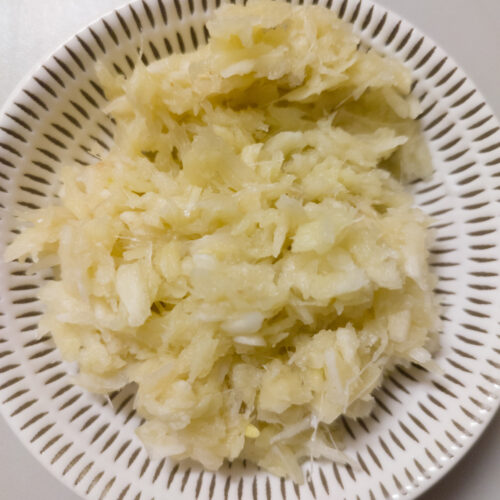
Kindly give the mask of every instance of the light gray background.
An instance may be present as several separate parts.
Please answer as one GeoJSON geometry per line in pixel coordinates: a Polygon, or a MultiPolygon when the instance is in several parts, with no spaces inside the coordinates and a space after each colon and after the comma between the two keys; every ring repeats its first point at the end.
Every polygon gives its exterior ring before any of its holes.
{"type": "MultiPolygon", "coordinates": [[[[500,0],[377,0],[383,5],[401,14],[433,39],[461,65],[479,88],[495,111],[500,117],[500,58],[498,54],[500,47],[500,0]]],[[[95,19],[110,10],[124,4],[125,0],[0,0],[0,107],[18,83],[35,65],[49,55],[61,43],[95,19]]],[[[443,480],[422,496],[421,500],[494,500],[500,497],[500,412],[470,452],[443,480]]],[[[17,440],[4,421],[0,417],[0,480],[2,500],[77,500],[77,496],[60,484],[41,466],[17,440]]]]}

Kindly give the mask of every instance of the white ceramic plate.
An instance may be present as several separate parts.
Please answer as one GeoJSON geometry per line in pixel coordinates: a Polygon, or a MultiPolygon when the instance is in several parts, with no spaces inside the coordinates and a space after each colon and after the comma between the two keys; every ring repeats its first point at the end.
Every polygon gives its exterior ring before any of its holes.
{"type": "MultiPolygon", "coordinates": [[[[35,338],[40,306],[35,294],[50,272],[27,276],[21,263],[0,266],[0,396],[2,413],[21,440],[54,475],[84,498],[118,500],[203,498],[269,500],[339,498],[355,499],[412,498],[423,492],[455,464],[477,438],[495,412],[500,394],[499,278],[497,258],[500,241],[500,126],[475,86],[445,53],[406,21],[367,0],[319,1],[350,22],[366,44],[403,61],[415,72],[415,92],[423,102],[422,124],[431,149],[436,170],[431,180],[412,185],[418,205],[435,217],[437,238],[432,251],[432,265],[440,278],[437,291],[442,303],[443,328],[437,361],[445,373],[437,377],[417,368],[396,370],[376,394],[377,405],[370,418],[343,422],[348,432],[347,448],[360,465],[358,470],[325,462],[316,466],[310,481],[301,486],[274,477],[247,464],[233,464],[216,473],[206,472],[191,462],[151,461],[133,431],[139,420],[133,409],[133,394],[124,390],[107,400],[72,386],[67,373],[73,368],[62,362],[50,338],[35,338]]],[[[167,55],[171,52],[190,50],[206,41],[205,22],[220,2],[212,0],[147,0],[134,2],[102,18],[70,40],[36,71],[6,105],[0,119],[0,252],[12,238],[16,226],[11,214],[21,208],[47,205],[55,194],[57,166],[72,161],[91,163],[90,149],[107,148],[112,140],[113,125],[100,109],[106,101],[93,71],[95,60],[105,60],[119,73],[130,74],[140,48],[147,62],[167,55]]]]}

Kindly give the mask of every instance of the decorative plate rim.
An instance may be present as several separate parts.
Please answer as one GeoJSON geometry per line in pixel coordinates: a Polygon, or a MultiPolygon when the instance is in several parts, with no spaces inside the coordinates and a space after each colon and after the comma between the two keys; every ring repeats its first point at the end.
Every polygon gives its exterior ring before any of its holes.
{"type": "MultiPolygon", "coordinates": [[[[429,478],[424,477],[417,481],[417,485],[413,491],[408,491],[408,498],[413,498],[426,492],[453,468],[466,454],[477,441],[491,422],[500,407],[500,398],[496,393],[486,413],[482,415],[481,421],[467,440],[461,442],[462,446],[454,450],[453,456],[445,462],[441,462],[441,468],[432,472],[429,478]]],[[[43,57],[19,82],[0,108],[0,120],[4,118],[8,110],[13,107],[15,100],[33,79],[44,63],[48,63],[65,46],[76,39],[79,35],[83,36],[91,28],[118,11],[122,13],[131,5],[139,10],[145,4],[153,4],[155,0],[133,0],[107,12],[98,17],[54,49],[51,54],[43,57]]],[[[476,94],[484,104],[484,108],[493,118],[493,122],[498,123],[498,119],[472,78],[470,78],[460,65],[425,32],[404,17],[372,0],[343,0],[342,5],[347,5],[347,10],[357,3],[355,9],[364,8],[378,9],[379,13],[397,19],[415,32],[445,55],[449,61],[475,90],[476,94]]],[[[56,478],[77,494],[82,495],[80,491],[75,488],[68,476],[62,476],[58,474],[56,468],[51,466],[47,455],[42,456],[29,442],[28,435],[20,429],[16,429],[14,419],[8,415],[8,408],[3,402],[0,406],[0,411],[8,426],[35,458],[56,478]]],[[[326,1],[306,3],[318,3],[324,5],[341,4],[341,0],[326,1]]],[[[168,1],[164,3],[169,4],[169,8],[173,8],[173,3],[177,6],[178,0],[168,1]]],[[[7,266],[3,263],[0,272],[4,273],[7,266]]],[[[3,372],[0,372],[0,381],[4,380],[3,372]]],[[[0,304],[4,302],[4,298],[0,298],[0,304]]],[[[495,293],[498,301],[498,289],[495,293]]],[[[499,200],[492,200],[493,205],[499,200]]],[[[498,316],[494,319],[498,324],[498,316]]],[[[187,5],[187,1],[181,4],[187,5]]],[[[195,2],[197,7],[199,2],[195,2]]],[[[181,25],[184,20],[180,20],[181,25]]],[[[188,16],[188,25],[190,20],[188,16]]]]}

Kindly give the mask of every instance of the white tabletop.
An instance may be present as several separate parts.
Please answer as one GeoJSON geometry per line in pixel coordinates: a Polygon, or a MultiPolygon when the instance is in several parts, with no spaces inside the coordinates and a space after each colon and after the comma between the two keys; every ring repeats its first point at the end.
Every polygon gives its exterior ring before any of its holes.
{"type": "MultiPolygon", "coordinates": [[[[480,89],[499,117],[500,115],[500,65],[498,53],[500,46],[500,0],[378,0],[380,4],[390,8],[405,17],[431,37],[459,63],[480,89]]],[[[125,3],[125,0],[0,0],[0,107],[22,77],[67,38],[104,13],[125,3]]],[[[422,500],[492,500],[500,497],[500,412],[467,456],[442,480],[427,493],[422,496],[422,500]]],[[[4,421],[0,417],[0,496],[2,500],[77,500],[77,496],[51,476],[19,443],[4,421]]]]}

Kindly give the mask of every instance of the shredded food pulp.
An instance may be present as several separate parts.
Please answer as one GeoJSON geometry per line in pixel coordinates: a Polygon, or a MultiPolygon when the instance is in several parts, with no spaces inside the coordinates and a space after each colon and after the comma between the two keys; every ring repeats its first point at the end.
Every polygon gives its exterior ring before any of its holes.
{"type": "Polygon", "coordinates": [[[58,270],[58,279],[47,283],[39,295],[47,308],[40,322],[40,333],[50,332],[65,359],[79,363],[78,383],[95,392],[108,393],[133,382],[138,386],[134,405],[145,421],[136,431],[153,456],[195,459],[213,471],[227,459],[246,458],[277,475],[303,482],[302,462],[309,457],[345,461],[338,417],[367,415],[373,405],[372,393],[395,363],[417,363],[429,367],[436,344],[437,310],[432,291],[435,282],[427,264],[427,217],[415,207],[403,183],[431,174],[430,158],[416,120],[420,105],[410,94],[411,74],[401,63],[362,47],[350,27],[325,8],[259,0],[244,6],[223,5],[208,24],[209,44],[189,54],[175,54],[146,67],[139,62],[131,77],[117,76],[101,64],[99,74],[110,101],[107,111],[117,120],[113,151],[92,166],[66,165],[61,172],[62,185],[59,203],[26,214],[27,227],[6,250],[6,259],[45,259],[58,270]]]}

